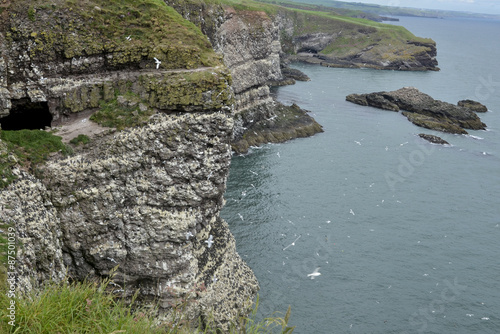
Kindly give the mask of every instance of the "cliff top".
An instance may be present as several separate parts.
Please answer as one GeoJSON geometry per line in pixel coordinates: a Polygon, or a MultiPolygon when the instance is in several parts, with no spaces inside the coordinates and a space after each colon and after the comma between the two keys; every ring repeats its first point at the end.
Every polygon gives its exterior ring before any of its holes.
{"type": "Polygon", "coordinates": [[[7,41],[29,40],[28,47],[32,61],[47,62],[74,58],[81,56],[90,56],[114,53],[115,55],[108,65],[115,66],[129,66],[147,68],[154,68],[156,64],[154,58],[161,60],[161,68],[193,68],[201,66],[212,66],[220,64],[220,59],[213,51],[209,42],[199,29],[183,18],[173,9],[160,0],[140,0],[107,1],[91,0],[82,1],[72,0],[60,0],[40,1],[17,0],[9,2],[1,12],[2,22],[0,29],[7,41]]]}

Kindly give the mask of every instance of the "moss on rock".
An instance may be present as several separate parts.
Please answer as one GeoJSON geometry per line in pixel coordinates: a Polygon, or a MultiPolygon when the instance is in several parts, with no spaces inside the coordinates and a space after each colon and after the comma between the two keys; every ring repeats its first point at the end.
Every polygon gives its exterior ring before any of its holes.
{"type": "MultiPolygon", "coordinates": [[[[107,54],[102,64],[108,67],[132,66],[144,68],[156,68],[154,57],[162,61],[161,68],[171,69],[178,68],[195,68],[201,66],[212,66],[220,63],[218,56],[213,53],[210,43],[195,25],[185,20],[173,9],[160,0],[140,0],[108,1],[90,0],[86,1],[66,0],[53,0],[49,3],[39,0],[19,0],[11,3],[7,9],[9,16],[7,21],[10,42],[26,41],[29,46],[30,57],[36,62],[45,62],[107,54]],[[32,15],[25,8],[32,8],[36,15],[32,15]]],[[[80,66],[72,66],[70,70],[85,70],[85,63],[80,66]]]]}

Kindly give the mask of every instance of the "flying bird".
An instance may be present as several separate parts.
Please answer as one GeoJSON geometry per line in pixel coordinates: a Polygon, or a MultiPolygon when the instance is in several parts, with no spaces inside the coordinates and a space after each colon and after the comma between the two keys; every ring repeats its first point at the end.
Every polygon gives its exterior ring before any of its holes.
{"type": "Polygon", "coordinates": [[[283,247],[283,251],[292,246],[295,246],[295,242],[302,236],[300,234],[292,243],[284,248],[283,247]]]}
{"type": "Polygon", "coordinates": [[[322,274],[319,272],[320,268],[319,266],[318,268],[317,268],[311,273],[306,276],[311,277],[311,279],[313,279],[318,276],[322,274]]]}
{"type": "Polygon", "coordinates": [[[159,67],[161,63],[160,59],[159,61],[155,56],[154,58],[156,65],[156,69],[159,69],[159,67]]]}

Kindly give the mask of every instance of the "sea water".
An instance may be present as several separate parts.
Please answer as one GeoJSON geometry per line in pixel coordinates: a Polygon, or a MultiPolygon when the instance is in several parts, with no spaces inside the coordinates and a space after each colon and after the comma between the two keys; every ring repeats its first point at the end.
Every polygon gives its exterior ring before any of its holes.
{"type": "Polygon", "coordinates": [[[276,98],[286,104],[295,103],[308,110],[324,128],[324,133],[282,144],[268,144],[246,155],[233,157],[226,195],[227,203],[222,213],[236,238],[238,252],[254,271],[260,283],[260,314],[265,317],[275,311],[285,312],[290,304],[292,311],[290,325],[296,326],[295,333],[500,333],[500,65],[499,21],[408,18],[401,18],[400,23],[418,36],[433,38],[437,43],[440,72],[408,72],[326,68],[312,65],[294,64],[312,79],[275,90],[276,98]],[[470,135],[451,135],[416,127],[399,113],[356,105],[345,101],[347,94],[394,90],[407,86],[413,86],[437,99],[452,103],[468,98],[483,102],[490,111],[479,115],[487,125],[487,131],[469,131],[470,135]],[[450,142],[450,146],[434,145],[418,137],[419,132],[437,135],[450,142]],[[321,275],[313,279],[309,276],[317,267],[321,275]]]}

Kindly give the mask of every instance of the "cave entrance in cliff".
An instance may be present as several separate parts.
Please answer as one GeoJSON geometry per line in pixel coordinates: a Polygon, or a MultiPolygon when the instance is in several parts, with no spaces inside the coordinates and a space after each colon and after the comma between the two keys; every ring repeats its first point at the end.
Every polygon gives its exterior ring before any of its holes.
{"type": "Polygon", "coordinates": [[[18,100],[12,100],[12,106],[10,113],[7,117],[0,118],[0,123],[3,130],[17,130],[28,129],[32,130],[37,129],[43,129],[51,126],[52,118],[47,102],[32,102],[28,99],[22,99],[18,100]]]}

